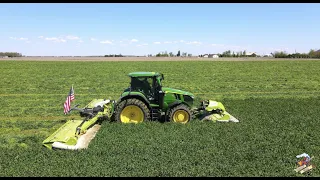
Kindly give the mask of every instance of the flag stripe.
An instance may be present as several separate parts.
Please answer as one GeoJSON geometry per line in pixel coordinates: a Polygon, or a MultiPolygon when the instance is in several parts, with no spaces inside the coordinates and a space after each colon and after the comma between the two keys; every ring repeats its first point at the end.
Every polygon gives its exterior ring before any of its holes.
{"type": "Polygon", "coordinates": [[[75,98],[74,93],[73,86],[72,86],[69,93],[67,98],[64,104],[64,113],[67,114],[70,109],[71,103],[75,98]]]}

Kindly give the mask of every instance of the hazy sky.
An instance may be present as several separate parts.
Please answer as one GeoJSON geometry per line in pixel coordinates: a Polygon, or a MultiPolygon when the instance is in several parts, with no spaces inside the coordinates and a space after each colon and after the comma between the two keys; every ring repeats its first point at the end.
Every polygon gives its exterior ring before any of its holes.
{"type": "Polygon", "coordinates": [[[20,52],[24,55],[103,55],[108,54],[139,55],[153,54],[164,51],[177,53],[178,50],[196,55],[207,53],[218,53],[228,50],[234,51],[245,50],[262,54],[273,52],[277,50],[284,50],[288,52],[307,52],[311,49],[320,49],[320,4],[303,3],[291,4],[265,4],[261,3],[253,4],[220,4],[216,3],[206,4],[202,3],[196,4],[192,3],[188,4],[145,4],[141,3],[131,4],[96,4],[37,4],[32,3],[28,4],[0,4],[0,52],[20,52]]]}

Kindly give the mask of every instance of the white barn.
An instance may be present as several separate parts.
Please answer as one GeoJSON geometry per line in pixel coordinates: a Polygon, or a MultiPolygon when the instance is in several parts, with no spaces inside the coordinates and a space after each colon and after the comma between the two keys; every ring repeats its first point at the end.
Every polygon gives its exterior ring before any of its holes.
{"type": "Polygon", "coordinates": [[[208,58],[218,58],[220,57],[216,54],[210,54],[209,53],[208,58]]]}

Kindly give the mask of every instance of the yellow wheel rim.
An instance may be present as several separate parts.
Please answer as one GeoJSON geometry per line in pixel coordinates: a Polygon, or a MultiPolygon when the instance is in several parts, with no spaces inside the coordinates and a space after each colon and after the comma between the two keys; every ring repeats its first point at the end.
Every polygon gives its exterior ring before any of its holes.
{"type": "Polygon", "coordinates": [[[143,122],[144,118],[144,115],[142,110],[137,106],[133,105],[128,105],[130,106],[125,107],[122,111],[120,115],[120,119],[122,123],[138,123],[143,122]]]}
{"type": "Polygon", "coordinates": [[[179,123],[183,123],[183,124],[187,123],[189,119],[189,115],[186,111],[182,110],[177,110],[173,115],[173,121],[179,123]]]}

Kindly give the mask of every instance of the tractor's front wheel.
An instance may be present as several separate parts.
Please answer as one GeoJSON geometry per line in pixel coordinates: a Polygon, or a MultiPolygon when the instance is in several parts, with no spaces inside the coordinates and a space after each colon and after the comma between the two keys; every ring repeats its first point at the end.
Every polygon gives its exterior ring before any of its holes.
{"type": "Polygon", "coordinates": [[[115,114],[115,120],[122,123],[140,123],[144,121],[149,121],[150,119],[150,111],[146,105],[145,104],[145,103],[138,99],[132,98],[134,99],[128,99],[121,102],[119,104],[117,107],[115,114]]]}
{"type": "Polygon", "coordinates": [[[181,104],[171,109],[168,114],[169,120],[172,122],[180,123],[184,124],[188,122],[192,119],[192,114],[188,106],[181,104]]]}

